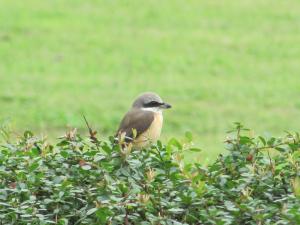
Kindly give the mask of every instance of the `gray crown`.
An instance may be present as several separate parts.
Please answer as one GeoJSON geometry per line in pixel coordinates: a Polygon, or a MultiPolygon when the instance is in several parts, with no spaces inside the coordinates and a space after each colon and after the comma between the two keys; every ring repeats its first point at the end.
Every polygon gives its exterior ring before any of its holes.
{"type": "Polygon", "coordinates": [[[138,97],[137,98],[133,103],[132,107],[136,108],[140,108],[144,106],[144,104],[151,103],[149,102],[155,101],[161,103],[163,103],[162,98],[161,100],[160,96],[155,93],[151,92],[147,92],[143,93],[138,97]]]}

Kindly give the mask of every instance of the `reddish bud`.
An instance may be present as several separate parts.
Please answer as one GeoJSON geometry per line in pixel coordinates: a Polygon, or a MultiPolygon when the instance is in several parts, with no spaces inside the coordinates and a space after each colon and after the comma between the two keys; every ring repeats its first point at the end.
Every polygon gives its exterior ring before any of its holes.
{"type": "Polygon", "coordinates": [[[17,185],[17,183],[15,182],[13,182],[9,184],[9,186],[11,189],[15,189],[17,185]]]}
{"type": "Polygon", "coordinates": [[[82,166],[86,165],[87,164],[86,161],[81,159],[79,162],[79,165],[82,166]]]}
{"type": "Polygon", "coordinates": [[[252,154],[248,154],[248,157],[247,155],[246,160],[252,162],[253,160],[253,155],[252,154]]]}

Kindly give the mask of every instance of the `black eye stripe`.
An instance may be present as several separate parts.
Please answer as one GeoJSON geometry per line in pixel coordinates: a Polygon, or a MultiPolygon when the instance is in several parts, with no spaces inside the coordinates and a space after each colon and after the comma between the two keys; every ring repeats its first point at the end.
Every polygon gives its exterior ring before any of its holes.
{"type": "Polygon", "coordinates": [[[157,107],[163,105],[163,103],[158,102],[154,101],[150,101],[152,102],[149,102],[145,104],[144,103],[144,107],[150,107],[148,108],[153,107],[157,107]]]}

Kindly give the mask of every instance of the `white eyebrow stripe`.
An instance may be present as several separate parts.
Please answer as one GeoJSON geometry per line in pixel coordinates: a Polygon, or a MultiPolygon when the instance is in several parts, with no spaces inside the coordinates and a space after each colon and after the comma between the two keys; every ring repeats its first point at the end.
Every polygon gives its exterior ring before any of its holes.
{"type": "Polygon", "coordinates": [[[142,107],[141,110],[155,112],[162,112],[162,109],[159,107],[148,107],[146,108],[142,107]]]}

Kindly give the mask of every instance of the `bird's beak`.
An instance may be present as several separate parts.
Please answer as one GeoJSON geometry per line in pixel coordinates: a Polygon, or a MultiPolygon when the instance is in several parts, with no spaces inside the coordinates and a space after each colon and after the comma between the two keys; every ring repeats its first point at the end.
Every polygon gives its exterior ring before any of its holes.
{"type": "Polygon", "coordinates": [[[163,103],[161,106],[161,108],[166,109],[168,109],[172,107],[171,105],[167,103],[163,103]]]}

